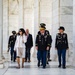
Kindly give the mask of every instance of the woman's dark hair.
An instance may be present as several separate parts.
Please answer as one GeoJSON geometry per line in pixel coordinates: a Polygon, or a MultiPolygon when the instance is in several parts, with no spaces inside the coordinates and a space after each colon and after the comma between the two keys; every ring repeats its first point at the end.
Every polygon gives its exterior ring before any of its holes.
{"type": "Polygon", "coordinates": [[[26,33],[24,29],[22,28],[20,28],[18,33],[19,36],[21,34],[19,32],[22,31],[22,35],[25,34],[26,36],[26,33]]]}

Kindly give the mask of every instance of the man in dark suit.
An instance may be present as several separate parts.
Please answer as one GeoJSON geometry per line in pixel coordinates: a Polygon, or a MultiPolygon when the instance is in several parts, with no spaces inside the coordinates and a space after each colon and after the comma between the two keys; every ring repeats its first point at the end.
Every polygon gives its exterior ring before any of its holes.
{"type": "Polygon", "coordinates": [[[14,49],[16,38],[16,31],[12,31],[12,35],[9,37],[8,46],[8,53],[10,48],[11,60],[12,62],[12,59],[15,63],[16,57],[16,51],[15,53],[14,49]]]}
{"type": "Polygon", "coordinates": [[[31,34],[30,34],[28,29],[26,29],[27,40],[26,45],[26,52],[25,61],[26,63],[28,59],[28,62],[31,62],[30,55],[31,57],[31,52],[30,54],[31,49],[33,46],[33,39],[31,34]]]}

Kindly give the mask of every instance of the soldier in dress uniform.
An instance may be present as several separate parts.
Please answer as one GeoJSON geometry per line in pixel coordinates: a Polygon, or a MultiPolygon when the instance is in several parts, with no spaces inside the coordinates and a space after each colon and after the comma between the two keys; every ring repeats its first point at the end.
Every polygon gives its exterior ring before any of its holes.
{"type": "Polygon", "coordinates": [[[8,52],[10,49],[11,58],[11,62],[13,60],[15,63],[16,57],[16,51],[14,51],[14,47],[16,39],[16,31],[12,31],[12,35],[9,37],[8,46],[8,50],[9,48],[8,52]]]}
{"type": "MultiPolygon", "coordinates": [[[[50,51],[52,42],[52,38],[49,31],[45,29],[46,34],[50,36],[49,37],[50,41],[49,39],[50,45],[49,50],[47,52],[47,64],[49,64],[48,61],[51,61],[50,56],[50,51]]],[[[41,27],[45,27],[47,25],[45,23],[41,23],[40,26],[41,27]]],[[[41,34],[39,30],[38,34],[41,34]]]]}
{"type": "Polygon", "coordinates": [[[41,59],[42,61],[43,68],[46,68],[46,64],[47,54],[47,50],[49,50],[50,44],[49,39],[49,35],[47,35],[45,30],[46,28],[42,26],[40,28],[40,34],[37,35],[36,40],[36,45],[37,53],[38,63],[38,67],[40,67],[40,63],[41,59]]]}
{"type": "Polygon", "coordinates": [[[65,28],[61,26],[59,29],[59,33],[57,33],[57,35],[56,35],[56,42],[55,42],[55,47],[57,49],[57,52],[58,52],[58,61],[59,61],[59,66],[58,67],[60,68],[62,66],[63,69],[65,69],[66,68],[66,50],[68,50],[69,46],[68,46],[68,38],[67,38],[67,34],[63,32],[65,31],[65,28]],[[62,57],[62,60],[61,60],[61,57],[62,57]],[[61,61],[63,62],[61,63],[61,61]],[[63,64],[61,65],[61,64],[63,64]]]}

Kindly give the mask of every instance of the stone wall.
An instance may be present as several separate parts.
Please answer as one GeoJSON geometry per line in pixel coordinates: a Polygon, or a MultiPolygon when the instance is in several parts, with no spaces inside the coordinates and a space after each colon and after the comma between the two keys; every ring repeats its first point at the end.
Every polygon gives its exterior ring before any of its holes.
{"type": "Polygon", "coordinates": [[[55,47],[55,40],[56,34],[58,31],[59,26],[64,26],[66,30],[65,32],[68,34],[69,46],[69,50],[67,52],[67,61],[69,61],[70,59],[70,62],[73,57],[73,48],[72,50],[73,46],[73,38],[72,40],[73,34],[72,35],[73,31],[73,0],[53,0],[52,3],[52,30],[53,44],[53,48],[52,46],[53,49],[52,48],[54,55],[53,55],[55,58],[53,59],[57,59],[56,58],[56,51],[53,51],[55,50],[54,45],[55,47]]]}
{"type": "Polygon", "coordinates": [[[59,6],[60,10],[59,13],[60,11],[60,26],[64,26],[65,27],[65,31],[68,35],[69,45],[69,51],[67,51],[67,58],[69,58],[68,61],[71,61],[73,56],[72,57],[73,53],[73,33],[72,35],[73,31],[73,0],[60,0],[60,8],[59,6]]]}
{"type": "Polygon", "coordinates": [[[39,24],[43,22],[46,23],[47,27],[46,25],[47,30],[49,30],[52,36],[53,40],[53,42],[51,52],[51,57],[54,61],[56,59],[57,55],[55,48],[55,40],[56,34],[58,31],[59,26],[64,26],[68,35],[70,49],[69,50],[68,55],[70,59],[70,60],[74,57],[72,56],[73,54],[73,38],[72,40],[73,34],[72,35],[73,31],[73,0],[9,0],[9,3],[8,0],[2,0],[4,1],[3,6],[3,50],[7,50],[8,37],[11,33],[12,29],[13,30],[19,31],[17,30],[21,27],[24,27],[26,29],[28,28],[33,35],[34,41],[35,43],[35,38],[37,33],[39,29],[39,24]],[[5,36],[7,37],[4,37],[5,36]]]}
{"type": "MultiPolygon", "coordinates": [[[[3,50],[7,50],[8,48],[7,49],[8,45],[8,39],[12,32],[14,30],[18,32],[19,28],[20,28],[24,27],[22,28],[27,29],[28,28],[31,34],[34,32],[34,12],[33,8],[35,7],[33,7],[34,3],[33,5],[34,0],[3,0],[3,50]]],[[[34,34],[33,35],[34,37],[34,34]]]]}
{"type": "Polygon", "coordinates": [[[1,62],[3,54],[3,50],[2,52],[3,46],[3,28],[2,30],[3,26],[3,9],[2,2],[3,4],[2,0],[0,0],[0,68],[2,63],[1,62]]]}
{"type": "Polygon", "coordinates": [[[75,0],[73,0],[73,62],[72,60],[73,63],[74,68],[75,66],[75,0]]]}
{"type": "Polygon", "coordinates": [[[47,30],[49,30],[51,34],[52,30],[51,31],[52,28],[52,0],[40,0],[40,23],[45,23],[46,25],[47,30]]]}
{"type": "Polygon", "coordinates": [[[8,43],[8,39],[9,35],[8,37],[9,33],[9,29],[8,20],[8,1],[3,0],[3,51],[4,49],[7,50],[8,43]]]}
{"type": "Polygon", "coordinates": [[[57,59],[57,51],[55,49],[55,41],[56,35],[58,31],[59,25],[59,0],[52,0],[52,37],[53,41],[52,46],[52,59],[55,60],[57,59]]]}

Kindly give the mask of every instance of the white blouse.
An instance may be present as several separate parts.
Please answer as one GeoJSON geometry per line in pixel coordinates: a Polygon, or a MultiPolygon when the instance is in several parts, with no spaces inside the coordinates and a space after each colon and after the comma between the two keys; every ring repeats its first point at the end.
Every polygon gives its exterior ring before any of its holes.
{"type": "Polygon", "coordinates": [[[27,38],[24,34],[23,36],[17,35],[17,36],[14,49],[15,51],[15,49],[20,47],[21,48],[25,48],[25,44],[27,40],[27,38]]]}

